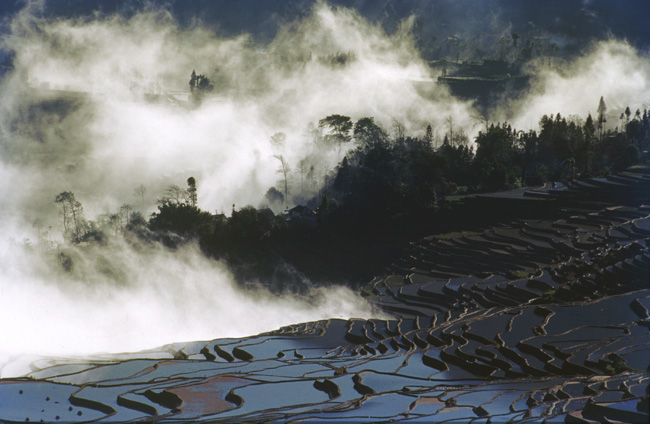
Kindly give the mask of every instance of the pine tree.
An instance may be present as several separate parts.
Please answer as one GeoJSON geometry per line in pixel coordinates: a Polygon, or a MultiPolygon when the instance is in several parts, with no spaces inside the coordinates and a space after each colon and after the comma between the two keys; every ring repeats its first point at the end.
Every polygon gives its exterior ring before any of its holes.
{"type": "Polygon", "coordinates": [[[600,138],[602,139],[604,127],[604,123],[607,123],[605,115],[607,111],[607,107],[604,100],[602,96],[601,96],[598,107],[597,111],[598,115],[598,127],[600,134],[600,138]]]}

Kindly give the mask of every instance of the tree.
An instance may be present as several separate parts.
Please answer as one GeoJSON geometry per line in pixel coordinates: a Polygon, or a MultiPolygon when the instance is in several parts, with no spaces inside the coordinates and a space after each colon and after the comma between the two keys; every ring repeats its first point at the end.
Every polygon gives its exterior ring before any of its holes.
{"type": "Polygon", "coordinates": [[[171,185],[166,188],[163,196],[157,200],[158,204],[170,203],[173,204],[185,204],[189,202],[188,196],[188,192],[180,187],[176,185],[171,185]]]}
{"type": "Polygon", "coordinates": [[[396,119],[393,119],[392,124],[393,137],[396,142],[400,142],[404,141],[405,137],[405,125],[396,119]]]}
{"type": "Polygon", "coordinates": [[[453,117],[450,115],[444,118],[448,128],[448,134],[449,136],[448,140],[453,143],[454,137],[454,130],[453,117]]]}
{"type": "Polygon", "coordinates": [[[70,192],[62,192],[55,197],[55,202],[60,204],[62,208],[62,213],[63,225],[64,231],[68,230],[70,223],[70,219],[71,213],[69,209],[70,199],[74,199],[74,193],[70,192]]]}
{"type": "Polygon", "coordinates": [[[120,208],[119,215],[121,227],[124,228],[128,224],[129,218],[133,209],[132,205],[127,204],[123,204],[120,208]]]}
{"type": "Polygon", "coordinates": [[[319,120],[319,128],[326,128],[331,132],[325,136],[326,141],[331,141],[337,144],[338,154],[340,157],[340,151],[342,144],[350,141],[350,131],[353,125],[350,117],[339,115],[330,115],[323,119],[319,120]]]}
{"type": "Polygon", "coordinates": [[[286,134],[282,132],[277,132],[271,136],[270,141],[271,144],[279,149],[283,149],[286,139],[286,134]]]}
{"type": "Polygon", "coordinates": [[[142,231],[146,226],[147,222],[142,213],[136,211],[132,212],[129,218],[129,221],[126,227],[126,230],[134,232],[142,231]]]}
{"type": "Polygon", "coordinates": [[[276,171],[281,174],[282,174],[283,178],[284,192],[285,208],[287,204],[288,194],[288,176],[290,169],[287,163],[282,155],[274,155],[274,157],[280,161],[280,168],[276,171]]]}
{"type": "Polygon", "coordinates": [[[55,197],[55,202],[61,204],[62,210],[64,232],[71,230],[74,236],[74,240],[78,240],[81,235],[83,230],[85,227],[85,221],[83,217],[83,208],[80,202],[76,200],[75,196],[73,192],[66,191],[59,194],[55,197]]]}
{"type": "Polygon", "coordinates": [[[601,140],[603,135],[604,125],[607,121],[605,115],[607,111],[607,107],[604,100],[602,96],[601,96],[597,110],[598,118],[598,124],[599,136],[601,140]]]}
{"type": "Polygon", "coordinates": [[[487,132],[489,128],[489,116],[487,112],[488,111],[482,110],[474,114],[473,117],[475,120],[485,125],[485,131],[487,132]]]}
{"type": "Polygon", "coordinates": [[[121,218],[119,213],[113,213],[108,216],[108,224],[113,230],[114,235],[117,235],[118,233],[122,228],[121,218]]]}
{"type": "Polygon", "coordinates": [[[309,169],[309,159],[307,158],[302,158],[298,163],[298,168],[300,175],[300,188],[301,194],[305,191],[304,182],[304,178],[309,169]]]}
{"type": "Polygon", "coordinates": [[[134,194],[140,198],[142,203],[142,211],[145,208],[144,197],[146,193],[146,187],[142,184],[141,184],[134,189],[134,194]]]}
{"type": "Polygon", "coordinates": [[[202,74],[197,75],[193,69],[189,83],[190,89],[190,93],[193,101],[197,102],[201,100],[205,94],[212,92],[214,88],[213,83],[209,79],[209,78],[202,74]]]}
{"type": "Polygon", "coordinates": [[[518,51],[518,40],[520,39],[520,35],[518,33],[514,32],[511,35],[513,41],[513,45],[515,53],[515,60],[517,59],[518,51]]]}
{"type": "Polygon", "coordinates": [[[149,222],[149,228],[154,231],[167,231],[172,232],[184,237],[198,237],[209,234],[213,231],[214,225],[214,217],[208,212],[202,211],[198,208],[185,203],[177,203],[168,202],[159,204],[158,208],[158,212],[153,213],[149,222]]]}
{"type": "Polygon", "coordinates": [[[384,130],[375,123],[373,117],[365,117],[359,119],[355,124],[353,133],[355,138],[364,148],[368,148],[387,144],[387,136],[384,130]]]}
{"type": "Polygon", "coordinates": [[[197,192],[196,181],[194,177],[189,177],[187,180],[188,187],[187,191],[189,204],[194,207],[197,206],[197,192]]]}
{"type": "Polygon", "coordinates": [[[424,140],[427,144],[431,146],[433,142],[433,135],[432,128],[430,124],[428,124],[426,128],[425,136],[424,140]]]}
{"type": "Polygon", "coordinates": [[[469,144],[469,139],[467,135],[462,128],[460,130],[456,131],[451,139],[451,145],[455,147],[464,146],[469,144]]]}
{"type": "Polygon", "coordinates": [[[476,141],[477,146],[476,159],[479,162],[483,161],[496,162],[503,164],[507,164],[514,151],[515,141],[515,136],[508,125],[504,123],[504,125],[490,126],[489,130],[485,133],[479,132],[476,141]]]}

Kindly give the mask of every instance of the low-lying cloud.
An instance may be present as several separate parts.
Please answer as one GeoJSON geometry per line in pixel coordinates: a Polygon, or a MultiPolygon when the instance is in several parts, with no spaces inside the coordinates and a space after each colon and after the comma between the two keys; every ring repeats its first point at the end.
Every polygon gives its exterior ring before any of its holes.
{"type": "Polygon", "coordinates": [[[219,337],[241,337],[275,329],[288,324],[331,318],[363,318],[388,316],[372,309],[367,301],[346,287],[314,288],[306,295],[273,295],[259,285],[243,289],[237,285],[224,264],[207,258],[192,244],[171,252],[162,246],[132,245],[115,239],[109,247],[102,247],[89,245],[66,249],[65,254],[74,260],[73,272],[64,272],[56,255],[43,255],[35,249],[19,245],[5,246],[0,254],[1,272],[0,288],[2,307],[0,314],[3,324],[0,328],[0,359],[19,354],[62,355],[102,352],[127,352],[151,348],[172,342],[207,340],[219,337]]]}
{"type": "Polygon", "coordinates": [[[379,26],[368,23],[351,10],[331,8],[319,2],[310,17],[282,28],[275,39],[262,50],[246,36],[224,39],[199,26],[181,30],[167,13],[159,11],[139,14],[127,19],[119,16],[90,21],[38,20],[23,12],[13,23],[13,35],[5,43],[16,52],[14,77],[5,85],[8,110],[32,100],[26,92],[11,96],[26,80],[31,87],[67,90],[82,96],[83,105],[58,122],[26,122],[33,136],[33,125],[50,128],[25,143],[40,143],[36,149],[57,143],[70,148],[70,154],[39,166],[39,174],[45,176],[49,171],[61,176],[61,166],[67,174],[52,191],[70,189],[80,198],[114,196],[111,202],[96,207],[113,207],[131,199],[131,189],[141,183],[150,188],[150,205],[165,184],[160,181],[171,174],[192,172],[198,183],[200,206],[207,210],[230,210],[231,205],[259,204],[266,190],[277,182],[275,154],[282,154],[294,170],[298,161],[309,154],[320,182],[340,158],[334,149],[316,151],[307,127],[330,114],[344,114],[356,119],[370,115],[387,128],[397,119],[415,134],[423,134],[428,123],[441,130],[446,116],[455,115],[461,124],[472,125],[470,104],[453,99],[444,87],[436,85],[430,70],[418,55],[407,29],[388,37],[379,26]],[[171,101],[188,99],[188,80],[193,69],[214,81],[215,91],[198,107],[179,107],[171,101]],[[268,140],[279,131],[287,136],[283,147],[273,146],[268,140]],[[144,94],[160,94],[155,105],[144,94]],[[422,80],[430,81],[423,91],[422,80]]]}
{"type": "Polygon", "coordinates": [[[63,191],[73,191],[83,204],[88,218],[115,210],[123,203],[131,203],[146,215],[154,210],[155,200],[168,184],[182,184],[190,174],[197,179],[199,204],[204,210],[229,212],[232,205],[260,204],[267,189],[278,181],[276,154],[283,154],[291,164],[311,153],[319,179],[335,165],[338,152],[316,148],[306,125],[333,113],[349,114],[356,118],[370,114],[386,124],[394,117],[423,128],[439,100],[461,111],[469,107],[452,99],[441,89],[442,98],[425,102],[408,78],[429,75],[406,38],[389,37],[351,12],[319,5],[309,19],[282,30],[278,38],[261,52],[244,36],[224,40],[202,27],[182,31],[165,12],[140,13],[129,19],[116,16],[101,20],[74,21],[38,18],[28,9],[16,17],[4,45],[15,52],[15,69],[3,84],[1,191],[3,198],[1,305],[0,354],[64,354],[145,349],[175,341],[250,335],[291,323],[330,318],[383,316],[359,296],[344,287],[315,288],[305,296],[273,295],[259,287],[239,289],[224,264],[205,258],[196,247],[188,246],[173,252],[156,245],[133,246],[114,239],[109,246],[65,247],[75,263],[72,272],[63,272],[56,250],[40,251],[40,244],[59,243],[62,226],[54,196],[63,191]],[[189,76],[193,69],[208,76],[215,84],[214,94],[195,107],[187,103],[189,76]],[[284,146],[271,145],[269,138],[280,131],[287,135],[284,146]],[[143,205],[132,190],[141,184],[147,188],[143,205]],[[353,59],[343,64],[331,63],[339,52],[353,59]]]}
{"type": "Polygon", "coordinates": [[[633,112],[638,108],[642,110],[650,105],[650,57],[641,54],[626,42],[617,40],[608,40],[597,43],[580,56],[567,63],[547,63],[548,59],[530,63],[529,70],[533,76],[530,91],[522,98],[506,104],[501,108],[500,117],[509,119],[518,129],[535,129],[542,115],[560,113],[564,116],[577,115],[585,119],[589,113],[596,118],[600,96],[604,98],[609,112],[607,128],[613,128],[620,124],[617,117],[629,106],[633,112]]]}
{"type": "MultiPolygon", "coordinates": [[[[61,354],[144,349],[175,341],[249,335],[291,323],[334,317],[381,317],[366,301],[344,288],[315,288],[308,297],[277,296],[260,289],[241,291],[223,264],[203,257],[194,245],[173,252],[159,246],[133,246],[116,240],[106,248],[84,246],[73,249],[76,268],[72,274],[62,272],[54,251],[39,252],[37,240],[44,238],[56,244],[61,240],[62,225],[54,199],[59,192],[73,191],[90,219],[129,203],[146,216],[155,210],[156,201],[168,184],[182,185],[189,176],[197,178],[199,207],[210,212],[230,212],[232,206],[260,205],[268,188],[278,184],[278,155],[285,157],[291,169],[290,192],[312,195],[341,157],[335,146],[325,147],[315,142],[317,120],[333,114],[350,115],[353,120],[370,115],[388,130],[394,120],[401,122],[409,135],[423,135],[428,123],[440,137],[445,133],[447,116],[471,135],[480,129],[470,102],[455,99],[415,50],[408,20],[391,36],[350,10],[318,3],[309,17],[282,27],[273,41],[261,48],[245,35],[225,39],[200,25],[182,29],[166,11],[155,10],[126,17],[69,20],[40,17],[37,6],[30,6],[15,17],[3,45],[14,52],[14,69],[0,87],[2,98],[0,121],[0,283],[0,355],[23,353],[61,354]],[[210,77],[216,89],[198,105],[188,101],[191,70],[210,77]],[[301,159],[313,168],[313,182],[302,187],[301,159]],[[272,135],[282,132],[285,136],[283,145],[270,143],[272,135]],[[147,189],[143,200],[133,192],[140,184],[147,189]],[[23,239],[31,239],[34,247],[24,247],[23,239]]],[[[522,129],[535,126],[543,113],[593,114],[601,95],[613,109],[650,101],[648,60],[622,41],[602,42],[582,58],[558,68],[537,66],[530,94],[493,110],[493,117],[506,118],[522,129]]]]}

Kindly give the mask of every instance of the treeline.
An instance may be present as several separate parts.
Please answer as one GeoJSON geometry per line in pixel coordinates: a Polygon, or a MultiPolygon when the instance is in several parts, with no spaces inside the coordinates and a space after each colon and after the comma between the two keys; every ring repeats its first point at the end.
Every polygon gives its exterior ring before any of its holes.
{"type": "MultiPolygon", "coordinates": [[[[601,176],[620,171],[639,163],[648,163],[648,149],[650,141],[650,114],[648,110],[632,112],[628,107],[621,113],[619,126],[606,130],[606,105],[601,98],[596,118],[563,117],[559,114],[542,116],[538,130],[518,131],[506,123],[486,124],[471,146],[463,130],[454,129],[451,121],[443,140],[436,143],[430,125],[422,137],[407,136],[398,124],[391,135],[369,116],[353,122],[349,116],[329,115],[319,122],[322,137],[331,147],[340,151],[344,145],[350,146],[337,167],[326,178],[317,195],[305,201],[311,225],[297,225],[302,219],[288,214],[275,215],[270,208],[247,206],[237,210],[234,205],[230,217],[201,210],[197,205],[196,180],[190,176],[186,189],[170,185],[158,202],[158,210],[147,220],[129,204],[122,205],[118,212],[100,215],[95,221],[86,221],[83,216],[83,207],[71,192],[60,193],[54,201],[60,205],[65,238],[70,243],[106,243],[112,235],[121,233],[147,241],[159,241],[171,247],[196,239],[205,253],[214,257],[229,258],[247,254],[253,248],[272,245],[279,240],[286,242],[292,237],[322,232],[356,235],[415,227],[436,218],[436,213],[449,210],[450,196],[479,192],[494,191],[575,178],[601,176]]],[[[273,186],[269,192],[283,198],[287,196],[286,171],[279,190],[273,186]]],[[[136,194],[144,199],[144,186],[136,188],[136,194]]],[[[283,168],[288,167],[279,156],[283,168]]]]}
{"type": "MultiPolygon", "coordinates": [[[[640,162],[648,162],[648,146],[650,138],[650,118],[648,110],[632,112],[627,108],[621,113],[620,126],[606,131],[606,105],[601,97],[596,120],[590,115],[584,120],[577,117],[566,118],[559,114],[542,116],[538,130],[518,131],[506,123],[485,124],[485,128],[476,136],[475,147],[470,147],[462,131],[452,132],[452,124],[439,148],[433,144],[430,126],[424,137],[407,137],[397,132],[392,138],[370,118],[363,118],[348,128],[356,143],[355,148],[349,151],[325,186],[318,204],[319,218],[334,227],[344,227],[348,230],[363,230],[376,231],[387,225],[398,226],[402,224],[430,219],[432,212],[448,207],[448,196],[453,195],[510,189],[547,182],[608,175],[625,169],[640,162]]],[[[338,137],[347,136],[344,130],[338,137]]]]}

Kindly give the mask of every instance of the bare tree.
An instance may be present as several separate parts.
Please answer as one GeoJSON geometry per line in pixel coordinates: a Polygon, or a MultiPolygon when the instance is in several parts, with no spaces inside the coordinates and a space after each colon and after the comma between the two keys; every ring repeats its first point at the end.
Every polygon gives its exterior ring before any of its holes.
{"type": "Polygon", "coordinates": [[[133,210],[133,207],[129,204],[124,204],[120,206],[119,214],[118,214],[121,227],[123,229],[128,223],[130,215],[133,210]]]}
{"type": "Polygon", "coordinates": [[[392,126],[393,136],[396,142],[397,141],[401,141],[405,139],[405,128],[404,124],[396,119],[392,119],[392,126]]]}
{"type": "Polygon", "coordinates": [[[188,192],[180,187],[176,185],[169,185],[166,189],[162,198],[158,199],[158,204],[163,204],[167,203],[178,204],[189,203],[188,192]]]}
{"type": "Polygon", "coordinates": [[[141,184],[134,189],[134,194],[141,199],[142,205],[142,209],[144,212],[145,202],[144,198],[147,191],[145,186],[141,184]]]}
{"type": "Polygon", "coordinates": [[[485,127],[485,128],[486,133],[489,129],[489,117],[486,111],[477,111],[472,117],[478,122],[482,123],[485,127]]]}
{"type": "Polygon", "coordinates": [[[452,146],[456,147],[463,146],[467,146],[469,143],[469,139],[467,135],[463,129],[462,128],[456,132],[453,136],[450,141],[452,146]]]}
{"type": "Polygon", "coordinates": [[[60,204],[62,208],[61,215],[62,213],[63,225],[64,231],[68,230],[70,223],[70,215],[71,215],[69,203],[71,198],[74,198],[74,194],[71,192],[62,192],[55,197],[55,202],[60,204]]]}
{"type": "Polygon", "coordinates": [[[447,125],[448,129],[449,138],[448,138],[450,141],[453,140],[453,118],[450,114],[449,116],[445,117],[445,121],[447,125]]]}
{"type": "Polygon", "coordinates": [[[83,208],[80,202],[76,200],[75,196],[73,192],[66,191],[56,195],[55,202],[61,204],[62,210],[64,232],[70,229],[77,238],[81,235],[81,233],[85,226],[85,222],[83,218],[83,208]]]}
{"type": "Polygon", "coordinates": [[[277,172],[282,174],[283,180],[284,191],[285,209],[287,205],[288,193],[288,176],[290,169],[286,161],[282,155],[274,155],[274,157],[280,161],[280,166],[277,172]]]}
{"type": "Polygon", "coordinates": [[[308,171],[309,167],[309,162],[308,158],[304,158],[299,161],[298,165],[298,169],[300,173],[300,187],[301,193],[304,192],[304,179],[305,175],[308,171]]]}

